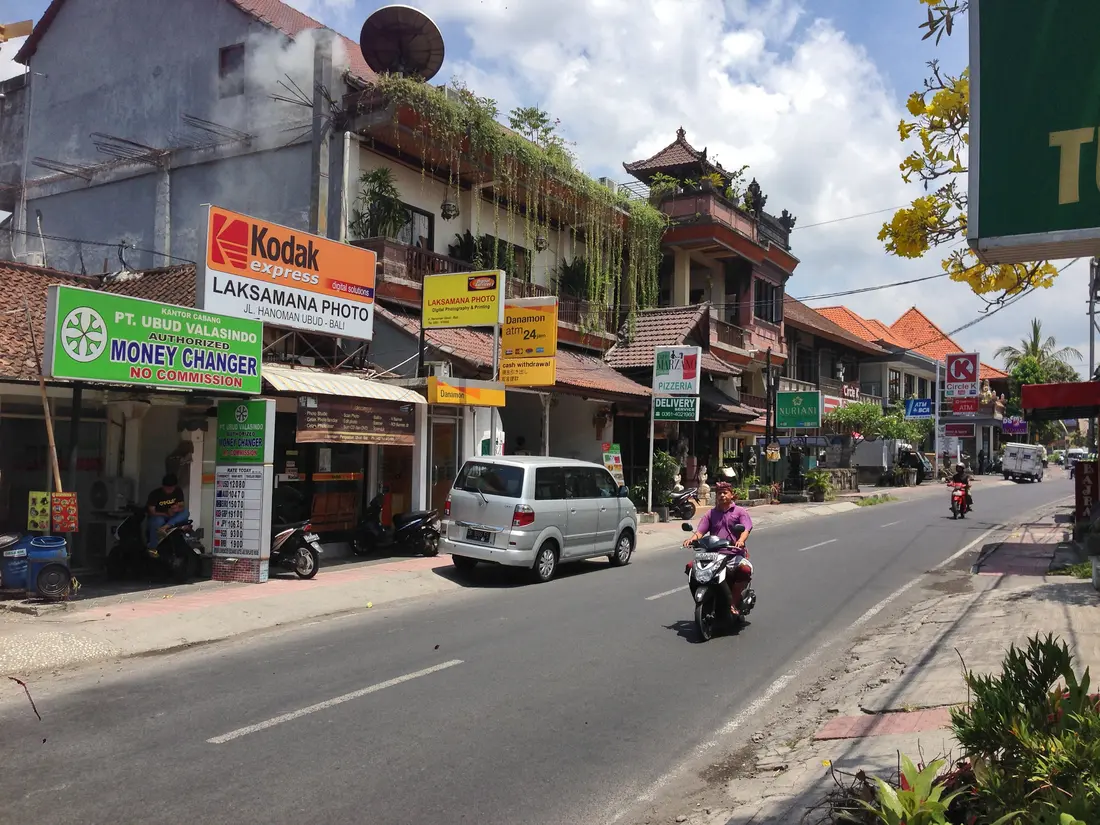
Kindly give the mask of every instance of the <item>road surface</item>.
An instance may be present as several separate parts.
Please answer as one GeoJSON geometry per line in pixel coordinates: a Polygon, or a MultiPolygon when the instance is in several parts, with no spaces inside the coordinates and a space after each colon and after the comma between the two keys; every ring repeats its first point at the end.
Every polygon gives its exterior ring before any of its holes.
{"type": "Polygon", "coordinates": [[[1050,478],[1042,484],[1005,485],[991,479],[976,489],[976,510],[963,522],[949,519],[948,493],[761,529],[751,540],[759,604],[742,634],[696,644],[683,567],[689,552],[672,548],[640,555],[625,569],[589,561],[547,585],[524,585],[506,571],[485,569],[461,592],[167,656],[96,666],[74,674],[38,679],[29,686],[44,720],[38,722],[25,699],[7,690],[0,706],[0,821],[48,823],[330,823],[540,825],[610,822],[709,739],[751,710],[763,714],[767,700],[782,698],[776,681],[807,655],[837,643],[868,610],[896,607],[923,594],[916,586],[888,606],[881,603],[920,574],[982,538],[987,529],[1073,493],[1070,481],[1050,478]]]}

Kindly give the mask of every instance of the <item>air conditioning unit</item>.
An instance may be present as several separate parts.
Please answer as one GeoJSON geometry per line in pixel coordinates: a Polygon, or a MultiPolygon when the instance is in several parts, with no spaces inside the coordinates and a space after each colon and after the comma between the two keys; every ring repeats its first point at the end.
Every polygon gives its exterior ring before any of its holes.
{"type": "Polygon", "coordinates": [[[42,252],[26,252],[23,256],[27,265],[40,267],[44,267],[44,256],[42,252]]]}
{"type": "Polygon", "coordinates": [[[614,181],[607,177],[599,177],[599,183],[609,189],[612,193],[616,193],[618,189],[618,184],[614,181]]]}
{"type": "Polygon", "coordinates": [[[439,379],[445,380],[452,378],[451,363],[448,361],[431,361],[424,364],[427,375],[439,379]]]}
{"type": "Polygon", "coordinates": [[[88,503],[91,512],[111,512],[125,510],[134,499],[134,485],[131,479],[123,477],[101,477],[94,480],[89,490],[88,503]]]}

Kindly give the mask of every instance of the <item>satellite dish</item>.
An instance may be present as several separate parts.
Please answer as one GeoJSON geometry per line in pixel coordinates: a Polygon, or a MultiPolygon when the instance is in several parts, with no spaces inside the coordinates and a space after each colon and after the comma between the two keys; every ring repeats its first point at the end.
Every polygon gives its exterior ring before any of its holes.
{"type": "Polygon", "coordinates": [[[360,37],[360,47],[367,65],[377,73],[391,73],[419,77],[426,81],[434,77],[442,66],[445,51],[442,34],[434,22],[420,10],[405,5],[392,5],[377,9],[363,24],[360,37]]]}

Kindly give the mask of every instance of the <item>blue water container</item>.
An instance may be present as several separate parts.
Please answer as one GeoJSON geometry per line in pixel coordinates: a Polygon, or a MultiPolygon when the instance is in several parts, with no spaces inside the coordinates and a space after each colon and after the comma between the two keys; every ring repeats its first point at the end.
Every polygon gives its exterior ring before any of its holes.
{"type": "Polygon", "coordinates": [[[69,566],[69,554],[65,538],[58,536],[38,536],[30,539],[27,555],[27,573],[26,586],[29,595],[49,599],[62,599],[69,594],[72,578],[69,566]]]}
{"type": "Polygon", "coordinates": [[[0,591],[25,591],[27,584],[27,559],[30,536],[22,537],[18,534],[2,534],[0,538],[0,591]]]}

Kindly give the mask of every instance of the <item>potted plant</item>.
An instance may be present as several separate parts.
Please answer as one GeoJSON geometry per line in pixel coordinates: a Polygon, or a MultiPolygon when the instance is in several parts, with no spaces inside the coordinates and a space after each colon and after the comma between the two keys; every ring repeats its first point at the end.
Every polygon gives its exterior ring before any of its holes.
{"type": "Polygon", "coordinates": [[[386,167],[380,167],[362,173],[359,180],[360,192],[355,201],[348,227],[351,234],[360,239],[376,237],[395,238],[410,220],[410,213],[400,199],[400,193],[392,170],[386,167]]]}
{"type": "Polygon", "coordinates": [[[712,172],[699,178],[699,184],[701,191],[706,193],[710,192],[721,191],[725,182],[720,174],[716,172],[712,172]]]}
{"type": "Polygon", "coordinates": [[[833,487],[831,474],[824,470],[816,468],[805,471],[805,476],[807,489],[811,496],[811,500],[815,502],[823,502],[828,497],[833,494],[833,487]]]}
{"type": "Polygon", "coordinates": [[[655,509],[663,523],[668,521],[668,505],[670,493],[675,483],[675,477],[680,468],[679,463],[668,453],[661,450],[656,450],[653,457],[653,492],[655,509]]]}
{"type": "Polygon", "coordinates": [[[649,183],[649,198],[652,205],[657,206],[666,198],[676,194],[680,187],[680,182],[676,179],[663,173],[658,173],[653,176],[649,183]]]}

